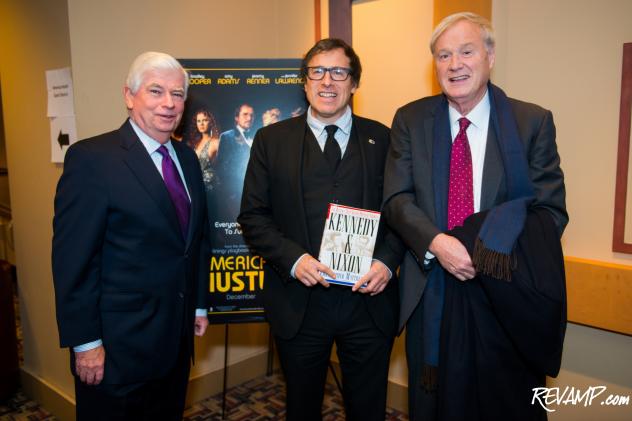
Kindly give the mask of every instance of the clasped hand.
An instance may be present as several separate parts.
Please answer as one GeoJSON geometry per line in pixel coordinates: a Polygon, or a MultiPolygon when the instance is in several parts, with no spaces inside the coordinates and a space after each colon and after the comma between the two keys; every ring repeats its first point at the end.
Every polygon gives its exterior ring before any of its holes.
{"type": "MultiPolygon", "coordinates": [[[[331,268],[306,253],[298,262],[295,271],[295,277],[306,286],[311,287],[319,283],[327,288],[330,284],[321,274],[322,272],[335,280],[335,274],[331,268]]],[[[390,273],[386,266],[380,261],[374,260],[368,272],[352,286],[352,291],[357,291],[374,295],[378,294],[383,291],[390,279],[390,273]]]]}

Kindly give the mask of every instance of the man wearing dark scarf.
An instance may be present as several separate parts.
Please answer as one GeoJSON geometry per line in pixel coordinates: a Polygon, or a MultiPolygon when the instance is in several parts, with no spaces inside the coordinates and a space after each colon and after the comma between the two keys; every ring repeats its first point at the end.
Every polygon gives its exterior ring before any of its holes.
{"type": "Polygon", "coordinates": [[[555,140],[555,129],[551,113],[538,106],[510,98],[489,80],[495,57],[493,29],[486,19],[471,13],[460,13],[447,17],[435,28],[430,45],[442,94],[412,102],[396,111],[391,134],[392,139],[386,165],[383,215],[409,248],[400,270],[400,330],[407,326],[406,348],[409,371],[409,415],[411,420],[526,420],[547,419],[544,410],[532,402],[532,388],[544,385],[546,375],[555,376],[559,370],[566,318],[563,260],[559,239],[567,222],[564,182],[555,140]]]}

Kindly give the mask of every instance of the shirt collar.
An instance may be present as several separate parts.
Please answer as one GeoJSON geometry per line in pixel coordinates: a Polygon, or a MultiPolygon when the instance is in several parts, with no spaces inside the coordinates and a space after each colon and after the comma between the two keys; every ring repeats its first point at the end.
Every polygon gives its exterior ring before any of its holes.
{"type": "MultiPolygon", "coordinates": [[[[129,121],[134,131],[137,135],[139,139],[149,154],[155,153],[162,144],[154,139],[148,135],[130,118],[129,121]]],[[[170,140],[164,144],[171,154],[173,153],[173,147],[170,140]]]]}
{"type": "MultiPolygon", "coordinates": [[[[352,115],[351,108],[347,105],[346,109],[342,116],[333,123],[334,125],[338,126],[338,130],[342,132],[346,135],[349,135],[352,127],[352,115]]],[[[312,113],[312,108],[310,104],[307,111],[307,123],[314,132],[320,135],[324,132],[326,126],[331,125],[321,121],[314,117],[312,113]]]]}
{"type": "Polygon", "coordinates": [[[246,138],[246,129],[245,129],[238,125],[235,125],[236,128],[243,138],[246,138]]]}
{"type": "MultiPolygon", "coordinates": [[[[489,120],[490,110],[489,91],[487,91],[479,103],[465,116],[471,123],[475,127],[480,128],[487,124],[489,120]]],[[[449,106],[449,116],[451,127],[458,124],[458,120],[463,116],[455,109],[451,106],[449,106]]]]}

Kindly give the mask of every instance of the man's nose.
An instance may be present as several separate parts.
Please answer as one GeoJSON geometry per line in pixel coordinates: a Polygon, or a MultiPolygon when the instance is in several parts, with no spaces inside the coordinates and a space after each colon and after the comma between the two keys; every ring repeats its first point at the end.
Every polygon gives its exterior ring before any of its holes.
{"type": "Polygon", "coordinates": [[[449,63],[449,68],[452,69],[459,69],[461,66],[461,62],[460,58],[458,54],[452,54],[449,63]]]}
{"type": "Polygon", "coordinates": [[[173,108],[175,105],[172,94],[168,93],[166,93],[164,98],[163,105],[168,108],[173,108]]]}
{"type": "Polygon", "coordinates": [[[331,77],[331,73],[330,71],[326,71],[321,83],[328,85],[332,84],[333,79],[331,77]]]}

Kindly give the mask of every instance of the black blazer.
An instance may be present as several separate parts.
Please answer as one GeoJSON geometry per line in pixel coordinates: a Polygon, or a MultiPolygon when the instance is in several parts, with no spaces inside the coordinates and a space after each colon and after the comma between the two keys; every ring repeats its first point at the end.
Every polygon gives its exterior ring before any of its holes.
{"type": "Polygon", "coordinates": [[[56,307],[61,347],[72,347],[101,338],[106,352],[104,383],[122,383],[139,382],[162,376],[172,367],[183,339],[192,353],[195,308],[206,308],[209,260],[207,240],[208,222],[205,193],[199,164],[193,151],[178,142],[173,142],[191,199],[191,213],[187,239],[183,239],[174,207],[164,183],[152,160],[128,121],[119,129],[72,145],[66,155],[63,174],[56,189],[52,262],[56,297],[56,307]]]}
{"type": "MultiPolygon", "coordinates": [[[[426,274],[422,269],[423,258],[431,241],[441,231],[435,224],[434,196],[432,174],[432,152],[434,125],[440,113],[447,112],[448,102],[442,94],[412,102],[399,109],[394,118],[391,135],[392,139],[385,171],[384,214],[390,227],[399,234],[408,248],[401,267],[400,280],[401,311],[398,329],[402,329],[420,300],[426,284],[426,274]]],[[[533,184],[536,197],[534,206],[549,209],[560,235],[568,221],[568,216],[565,207],[565,186],[555,139],[555,128],[551,112],[536,105],[508,98],[528,160],[530,178],[533,184]]],[[[488,135],[484,165],[480,209],[485,210],[505,201],[507,192],[504,177],[505,170],[495,132],[490,124],[488,135]]],[[[444,137],[451,138],[450,129],[446,124],[444,137]]]]}
{"type": "MultiPolygon", "coordinates": [[[[311,290],[290,276],[291,268],[298,258],[310,249],[306,216],[303,202],[302,179],[302,160],[305,135],[308,128],[305,114],[260,129],[255,136],[245,179],[240,214],[238,219],[248,244],[266,260],[263,298],[267,317],[275,334],[283,338],[291,338],[297,333],[302,321],[311,290]]],[[[384,165],[389,141],[389,130],[383,124],[353,115],[353,129],[357,132],[362,160],[363,182],[363,208],[380,211],[382,199],[384,165]]],[[[399,238],[382,226],[379,234],[374,257],[386,264],[393,273],[393,277],[384,291],[376,296],[364,296],[375,324],[384,333],[392,336],[396,333],[399,304],[396,271],[404,250],[399,238]]]]}

